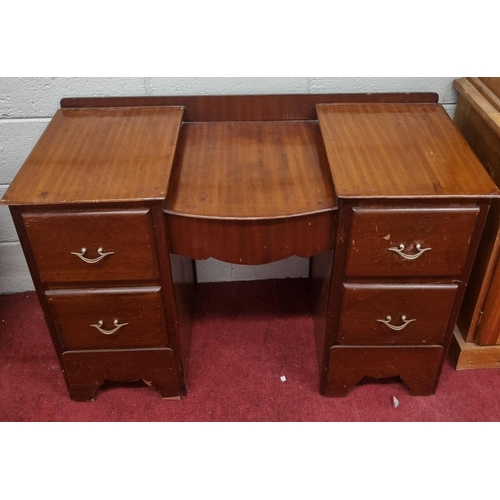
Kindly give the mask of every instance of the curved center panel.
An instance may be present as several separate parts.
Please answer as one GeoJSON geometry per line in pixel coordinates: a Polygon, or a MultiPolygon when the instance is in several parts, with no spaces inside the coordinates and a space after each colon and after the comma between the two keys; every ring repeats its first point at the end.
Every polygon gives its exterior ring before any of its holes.
{"type": "Polygon", "coordinates": [[[335,210],[317,214],[276,219],[244,220],[230,220],[197,218],[166,214],[170,245],[170,252],[197,260],[212,258],[233,264],[258,265],[274,262],[293,256],[306,257],[317,255],[332,248],[336,214],[335,210]]]}
{"type": "Polygon", "coordinates": [[[171,252],[198,260],[213,258],[234,264],[257,265],[270,263],[293,256],[308,257],[322,253],[332,248],[336,208],[336,198],[319,125],[316,121],[272,121],[260,122],[246,121],[242,122],[208,122],[184,123],[181,128],[165,209],[171,252]]]}
{"type": "Polygon", "coordinates": [[[182,123],[166,203],[166,213],[196,217],[222,219],[268,219],[310,214],[331,210],[337,205],[330,171],[319,126],[316,121],[278,121],[274,122],[230,122],[182,123]]]}

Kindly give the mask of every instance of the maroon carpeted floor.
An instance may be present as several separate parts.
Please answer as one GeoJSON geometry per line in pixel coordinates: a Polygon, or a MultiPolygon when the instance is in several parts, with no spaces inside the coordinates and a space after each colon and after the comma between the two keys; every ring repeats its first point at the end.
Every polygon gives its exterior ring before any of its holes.
{"type": "Polygon", "coordinates": [[[411,398],[403,384],[392,381],[388,383],[368,383],[356,386],[346,398],[325,398],[319,394],[319,372],[316,360],[312,320],[307,307],[307,288],[305,279],[235,283],[200,284],[198,296],[198,310],[193,332],[188,397],[180,401],[162,401],[157,392],[140,382],[129,384],[108,383],[96,393],[96,401],[92,403],[75,403],[69,398],[36,295],[31,293],[0,296],[0,421],[496,421],[500,420],[500,370],[456,371],[446,362],[436,396],[411,398]],[[392,403],[393,394],[400,400],[400,406],[394,410],[392,403]],[[279,380],[284,374],[286,382],[279,380]]]}

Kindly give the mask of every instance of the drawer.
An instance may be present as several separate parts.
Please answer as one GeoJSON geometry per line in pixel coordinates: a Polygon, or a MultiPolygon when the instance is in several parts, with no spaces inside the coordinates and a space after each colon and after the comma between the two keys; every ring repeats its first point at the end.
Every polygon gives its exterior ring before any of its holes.
{"type": "Polygon", "coordinates": [[[121,349],[147,347],[166,347],[168,342],[164,321],[161,287],[146,287],[144,288],[125,288],[102,290],[52,290],[45,293],[63,348],[68,349],[121,349]]]}
{"type": "Polygon", "coordinates": [[[479,207],[472,206],[457,208],[394,209],[390,208],[353,208],[349,246],[345,271],[347,276],[460,276],[463,272],[471,238],[479,213],[479,207]]]}
{"type": "Polygon", "coordinates": [[[35,258],[41,280],[45,282],[75,282],[137,280],[155,279],[158,275],[158,269],[154,247],[154,236],[150,209],[123,211],[97,211],[54,213],[24,213],[23,219],[35,258]]]}
{"type": "Polygon", "coordinates": [[[457,284],[418,285],[344,284],[338,340],[342,345],[380,345],[439,344],[443,339],[446,331],[458,288],[457,284]]]}

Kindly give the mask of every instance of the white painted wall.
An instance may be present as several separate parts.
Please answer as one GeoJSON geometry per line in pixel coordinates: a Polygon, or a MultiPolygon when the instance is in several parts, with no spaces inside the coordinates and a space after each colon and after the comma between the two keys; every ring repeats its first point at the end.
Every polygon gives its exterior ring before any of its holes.
{"type": "MultiPolygon", "coordinates": [[[[457,95],[452,85],[455,77],[355,78],[300,77],[212,78],[201,77],[193,78],[148,78],[144,77],[128,78],[34,78],[0,78],[0,195],[1,197],[47,125],[63,97],[170,95],[310,93],[412,92],[436,92],[449,114],[453,116],[456,105],[457,95]]],[[[260,266],[246,266],[226,264],[212,259],[197,263],[199,281],[229,281],[308,276],[308,260],[294,257],[281,262],[260,266]]],[[[33,286],[7,207],[1,206],[0,211],[0,293],[11,293],[32,290],[33,286]]]]}

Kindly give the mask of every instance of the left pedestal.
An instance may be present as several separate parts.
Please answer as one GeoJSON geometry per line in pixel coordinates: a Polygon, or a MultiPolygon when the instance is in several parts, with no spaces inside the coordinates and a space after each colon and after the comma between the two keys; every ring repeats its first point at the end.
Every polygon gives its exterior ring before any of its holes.
{"type": "Polygon", "coordinates": [[[190,331],[189,311],[193,304],[194,273],[191,260],[170,255],[163,206],[182,116],[182,108],[141,108],[62,110],[56,114],[6,194],[3,202],[9,204],[11,212],[71,397],[75,401],[93,401],[97,389],[107,380],[126,382],[141,380],[157,390],[163,398],[179,398],[186,394],[185,380],[190,331]]]}
{"type": "Polygon", "coordinates": [[[179,263],[170,259],[163,241],[165,231],[162,209],[158,206],[123,210],[89,209],[48,211],[46,207],[12,207],[11,209],[52,338],[57,351],[71,398],[77,401],[89,401],[94,399],[95,391],[107,380],[130,382],[141,379],[154,388],[165,398],[183,397],[186,391],[184,380],[185,368],[181,353],[178,306],[185,297],[176,297],[180,291],[175,288],[194,284],[194,275],[183,271],[184,283],[174,283],[172,272],[179,263]]]}

